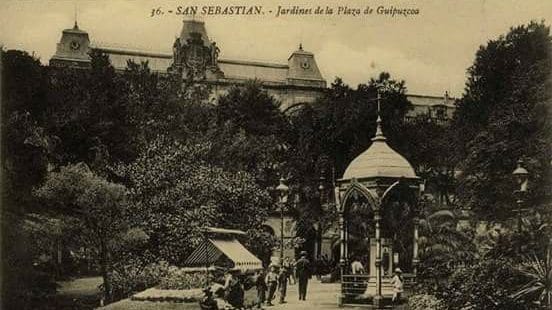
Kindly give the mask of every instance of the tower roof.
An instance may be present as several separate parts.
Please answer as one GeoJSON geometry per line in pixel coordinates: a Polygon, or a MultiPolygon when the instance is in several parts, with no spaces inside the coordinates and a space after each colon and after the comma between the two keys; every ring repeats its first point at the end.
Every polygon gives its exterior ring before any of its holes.
{"type": "Polygon", "coordinates": [[[191,33],[199,33],[203,41],[204,45],[209,45],[210,41],[207,35],[205,24],[203,21],[193,20],[183,20],[182,28],[179,39],[180,39],[180,44],[183,45],[190,39],[192,39],[191,33]]]}
{"type": "Polygon", "coordinates": [[[370,147],[354,159],[349,165],[343,175],[342,179],[350,179],[354,178],[358,179],[375,178],[417,178],[413,168],[407,160],[401,155],[390,147],[386,142],[386,138],[383,134],[381,127],[381,118],[379,114],[379,94],[378,96],[378,113],[376,134],[372,139],[373,142],[370,147]]]}
{"type": "Polygon", "coordinates": [[[68,28],[63,30],[63,33],[67,33],[84,34],[89,34],[85,31],[81,30],[78,26],[77,21],[75,21],[74,24],[73,28],[68,28]]]}

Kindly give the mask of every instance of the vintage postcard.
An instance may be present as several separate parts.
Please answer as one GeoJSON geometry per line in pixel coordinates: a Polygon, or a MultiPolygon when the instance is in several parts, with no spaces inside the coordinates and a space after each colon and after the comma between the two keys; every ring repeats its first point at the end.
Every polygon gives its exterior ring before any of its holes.
{"type": "Polygon", "coordinates": [[[532,0],[403,1],[353,0],[296,1],[292,0],[94,0],[8,0],[0,3],[2,250],[2,308],[11,309],[335,309],[348,306],[375,309],[546,309],[552,308],[552,126],[552,2],[532,0]]]}

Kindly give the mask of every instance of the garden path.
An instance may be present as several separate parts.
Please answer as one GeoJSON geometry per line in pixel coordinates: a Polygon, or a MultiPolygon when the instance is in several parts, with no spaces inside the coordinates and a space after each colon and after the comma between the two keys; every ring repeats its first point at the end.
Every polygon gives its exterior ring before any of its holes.
{"type": "MultiPolygon", "coordinates": [[[[337,305],[337,296],[340,290],[339,284],[324,284],[312,279],[309,283],[307,297],[306,301],[298,301],[298,285],[290,285],[288,288],[288,295],[284,304],[275,303],[275,305],[267,307],[265,305],[262,309],[269,310],[296,310],[319,309],[323,310],[336,309],[365,309],[371,309],[367,307],[351,307],[339,308],[337,305]]],[[[185,310],[200,309],[196,303],[191,304],[181,303],[161,302],[133,301],[126,299],[100,309],[107,310],[149,310],[153,309],[168,310],[185,310]]],[[[404,306],[396,309],[407,309],[404,306]]]]}

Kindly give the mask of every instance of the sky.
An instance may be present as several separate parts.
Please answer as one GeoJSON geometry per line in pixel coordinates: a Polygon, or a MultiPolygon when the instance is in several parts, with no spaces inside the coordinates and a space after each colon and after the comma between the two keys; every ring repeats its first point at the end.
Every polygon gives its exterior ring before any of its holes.
{"type": "Polygon", "coordinates": [[[488,41],[506,33],[510,27],[525,24],[532,20],[545,20],[547,25],[552,25],[552,0],[471,0],[459,1],[429,0],[407,1],[338,0],[308,1],[274,0],[241,1],[229,0],[156,0],[3,0],[0,4],[0,44],[6,49],[21,49],[35,54],[46,64],[55,51],[63,29],[72,27],[76,15],[80,29],[88,32],[92,41],[106,45],[154,51],[170,52],[175,36],[180,32],[183,16],[168,14],[168,10],[176,11],[178,6],[262,6],[264,15],[229,15],[195,16],[205,22],[210,39],[216,41],[221,50],[219,58],[265,61],[275,63],[286,63],[289,56],[302,43],[304,49],[314,53],[316,61],[325,79],[330,82],[339,77],[353,87],[376,76],[382,71],[388,71],[394,79],[405,80],[409,94],[443,95],[446,90],[455,98],[462,95],[466,78],[466,70],[473,62],[477,49],[488,41]],[[333,15],[298,15],[275,16],[279,6],[286,8],[298,7],[303,9],[329,6],[335,10],[333,15]],[[419,10],[417,15],[397,15],[393,17],[376,14],[379,6],[388,9],[392,7],[419,10]],[[358,8],[363,12],[368,7],[373,9],[373,14],[354,16],[336,14],[339,7],[358,8]],[[161,8],[166,14],[150,18],[153,8],[161,8]]]}

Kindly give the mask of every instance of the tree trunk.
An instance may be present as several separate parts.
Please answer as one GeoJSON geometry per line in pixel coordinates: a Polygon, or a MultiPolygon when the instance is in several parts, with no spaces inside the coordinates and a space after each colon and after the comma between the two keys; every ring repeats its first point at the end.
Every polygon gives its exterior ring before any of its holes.
{"type": "Polygon", "coordinates": [[[107,250],[105,245],[102,241],[101,248],[101,274],[103,279],[104,293],[104,298],[106,303],[110,303],[112,300],[112,289],[111,280],[109,272],[110,271],[109,264],[109,260],[107,250]]]}

